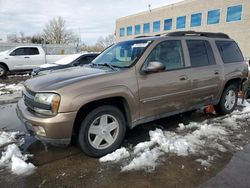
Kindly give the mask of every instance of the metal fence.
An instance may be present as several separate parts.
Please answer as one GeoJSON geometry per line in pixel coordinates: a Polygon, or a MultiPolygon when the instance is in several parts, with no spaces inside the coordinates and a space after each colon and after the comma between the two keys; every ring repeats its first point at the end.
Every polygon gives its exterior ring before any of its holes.
{"type": "Polygon", "coordinates": [[[53,55],[68,54],[72,54],[80,52],[79,47],[75,46],[65,45],[47,44],[41,44],[23,43],[0,43],[0,52],[3,51],[8,50],[15,47],[20,46],[41,46],[43,48],[47,55],[53,55]]]}

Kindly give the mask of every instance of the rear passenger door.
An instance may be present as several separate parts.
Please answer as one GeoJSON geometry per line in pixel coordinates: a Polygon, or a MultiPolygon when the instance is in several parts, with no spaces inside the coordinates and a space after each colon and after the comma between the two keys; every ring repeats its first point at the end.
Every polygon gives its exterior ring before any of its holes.
{"type": "Polygon", "coordinates": [[[32,67],[33,68],[38,67],[40,65],[45,63],[45,54],[43,57],[42,53],[41,55],[37,47],[31,47],[27,49],[27,57],[31,58],[30,59],[30,63],[32,67]]]}
{"type": "Polygon", "coordinates": [[[147,67],[148,63],[157,61],[163,63],[166,67],[165,71],[158,72],[152,73],[141,74],[138,76],[138,80],[140,103],[140,112],[141,118],[152,117],[153,119],[158,117],[167,113],[173,113],[177,111],[183,110],[185,108],[190,106],[190,101],[191,83],[189,77],[189,70],[185,68],[185,63],[182,46],[182,40],[166,40],[156,45],[147,58],[143,66],[147,67]]]}
{"type": "Polygon", "coordinates": [[[191,86],[192,90],[191,93],[194,106],[201,104],[205,105],[213,103],[219,94],[219,89],[221,86],[222,80],[221,82],[222,69],[221,65],[216,63],[214,55],[210,42],[206,40],[186,40],[187,45],[189,53],[190,60],[191,66],[191,86]]]}

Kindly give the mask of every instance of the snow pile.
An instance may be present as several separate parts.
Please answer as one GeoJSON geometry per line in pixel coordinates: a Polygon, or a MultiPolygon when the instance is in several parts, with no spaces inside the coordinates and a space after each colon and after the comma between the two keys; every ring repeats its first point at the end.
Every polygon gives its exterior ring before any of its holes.
{"type": "Polygon", "coordinates": [[[28,74],[20,74],[12,75],[8,75],[8,78],[21,77],[27,77],[31,76],[27,73],[28,74]]]}
{"type": "Polygon", "coordinates": [[[21,92],[23,88],[23,85],[21,84],[12,84],[8,85],[4,84],[0,84],[0,95],[11,94],[18,92],[21,92]]]}
{"type": "Polygon", "coordinates": [[[14,174],[21,175],[27,175],[33,173],[36,168],[33,164],[25,162],[25,161],[29,160],[27,159],[33,155],[31,155],[27,154],[23,155],[20,150],[18,146],[22,145],[25,141],[21,138],[22,139],[15,139],[21,134],[18,132],[0,132],[0,148],[3,148],[2,154],[0,160],[0,167],[6,167],[10,169],[14,174]]]}
{"type": "Polygon", "coordinates": [[[121,171],[140,170],[154,170],[159,162],[159,158],[164,155],[169,155],[173,154],[178,156],[199,155],[209,156],[207,160],[197,159],[196,161],[201,163],[202,166],[209,167],[213,158],[209,155],[215,155],[219,152],[224,152],[236,148],[233,143],[230,142],[229,137],[234,131],[246,125],[245,120],[250,119],[250,104],[247,102],[239,105],[243,108],[241,112],[237,110],[231,114],[221,117],[215,118],[211,120],[206,120],[202,122],[192,122],[187,125],[179,124],[179,126],[175,132],[171,131],[164,131],[160,129],[157,129],[153,131],[149,131],[150,141],[142,142],[133,147],[130,153],[124,148],[119,149],[108,155],[101,158],[100,162],[114,161],[118,162],[123,159],[127,158],[125,162],[122,163],[121,171]],[[109,160],[102,160],[107,159],[109,160]]]}
{"type": "Polygon", "coordinates": [[[16,138],[19,133],[20,132],[0,132],[0,148],[1,148],[7,145],[12,143],[16,143],[16,138]]]}
{"type": "Polygon", "coordinates": [[[127,148],[121,147],[123,148],[118,149],[114,152],[107,155],[99,159],[101,163],[102,162],[113,161],[118,161],[124,158],[130,157],[128,156],[130,155],[129,152],[125,149],[127,148]]]}

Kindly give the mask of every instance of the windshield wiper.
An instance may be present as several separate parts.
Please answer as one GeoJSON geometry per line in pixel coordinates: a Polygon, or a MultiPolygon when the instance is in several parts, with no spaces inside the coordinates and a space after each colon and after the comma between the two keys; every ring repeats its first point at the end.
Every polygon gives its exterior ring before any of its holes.
{"type": "Polygon", "coordinates": [[[104,63],[99,65],[110,67],[109,68],[113,70],[117,70],[115,67],[108,63],[104,63]]]}
{"type": "Polygon", "coordinates": [[[111,69],[116,71],[117,69],[118,71],[118,67],[110,64],[108,63],[101,63],[103,64],[95,63],[90,63],[89,65],[93,66],[97,66],[97,67],[101,66],[105,66],[111,69]]]}

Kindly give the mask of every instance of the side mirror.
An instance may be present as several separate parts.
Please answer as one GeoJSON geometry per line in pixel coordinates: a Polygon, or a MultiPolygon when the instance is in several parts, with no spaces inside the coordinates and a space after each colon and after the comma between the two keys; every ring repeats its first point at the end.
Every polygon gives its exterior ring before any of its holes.
{"type": "Polygon", "coordinates": [[[153,62],[149,62],[147,67],[143,69],[143,72],[146,73],[151,73],[163,71],[165,70],[165,65],[163,63],[156,61],[151,61],[153,62]]]}

